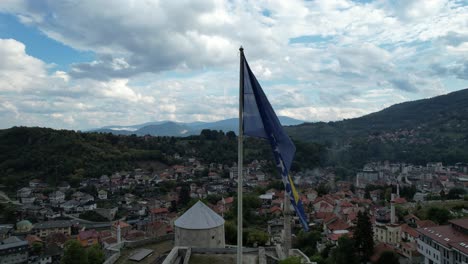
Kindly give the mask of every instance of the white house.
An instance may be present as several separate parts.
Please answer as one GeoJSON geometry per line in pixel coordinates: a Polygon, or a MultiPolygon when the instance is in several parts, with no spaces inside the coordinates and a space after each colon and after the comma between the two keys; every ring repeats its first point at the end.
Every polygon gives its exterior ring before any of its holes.
{"type": "Polygon", "coordinates": [[[49,196],[49,201],[54,204],[56,204],[63,203],[65,200],[65,194],[63,192],[59,191],[54,191],[56,192],[52,192],[49,196]]]}
{"type": "Polygon", "coordinates": [[[100,200],[104,200],[108,199],[107,195],[107,191],[103,190],[100,190],[98,193],[98,197],[100,200]]]}

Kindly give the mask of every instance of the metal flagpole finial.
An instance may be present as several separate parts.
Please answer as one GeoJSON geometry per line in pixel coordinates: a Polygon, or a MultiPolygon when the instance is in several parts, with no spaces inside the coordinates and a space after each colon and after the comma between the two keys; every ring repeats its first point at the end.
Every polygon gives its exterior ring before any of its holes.
{"type": "Polygon", "coordinates": [[[241,45],[239,49],[241,53],[242,52],[243,52],[244,49],[242,45],[241,45]]]}

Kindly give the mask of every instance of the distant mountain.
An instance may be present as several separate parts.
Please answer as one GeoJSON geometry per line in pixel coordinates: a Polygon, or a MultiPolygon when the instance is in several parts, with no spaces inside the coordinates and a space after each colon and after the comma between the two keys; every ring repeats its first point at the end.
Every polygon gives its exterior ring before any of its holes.
{"type": "MultiPolygon", "coordinates": [[[[102,128],[89,131],[90,132],[111,133],[121,135],[128,135],[135,134],[141,136],[145,135],[160,136],[180,136],[199,135],[203,129],[217,130],[221,130],[225,132],[231,131],[238,132],[238,117],[229,119],[212,122],[194,122],[188,123],[165,121],[148,122],[143,124],[124,126],[118,125],[110,126],[106,126],[102,128]]],[[[279,118],[282,124],[286,126],[301,124],[305,122],[288,117],[280,116],[279,118]]]]}
{"type": "Polygon", "coordinates": [[[145,126],[135,131],[137,135],[142,135],[165,136],[185,136],[189,135],[190,127],[184,124],[172,122],[166,122],[161,124],[155,125],[151,125],[145,126]]]}

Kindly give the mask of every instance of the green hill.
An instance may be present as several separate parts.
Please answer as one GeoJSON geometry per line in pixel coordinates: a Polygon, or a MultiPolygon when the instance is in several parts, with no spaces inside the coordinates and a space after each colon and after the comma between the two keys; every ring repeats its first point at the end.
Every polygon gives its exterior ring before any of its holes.
{"type": "Polygon", "coordinates": [[[364,162],[374,160],[396,160],[423,164],[429,161],[442,161],[447,163],[468,162],[468,88],[456,92],[432,98],[396,104],[381,111],[357,118],[334,122],[328,122],[308,123],[296,126],[287,127],[287,131],[294,139],[325,144],[328,148],[328,162],[332,164],[339,164],[345,166],[361,166],[364,162]]]}
{"type": "MultiPolygon", "coordinates": [[[[192,136],[183,138],[171,137],[136,136],[116,135],[109,133],[84,133],[66,130],[57,130],[46,128],[13,127],[9,129],[0,130],[0,183],[10,187],[26,186],[29,180],[37,178],[53,185],[62,181],[68,181],[75,187],[83,178],[96,177],[122,170],[132,170],[138,167],[152,170],[154,163],[172,165],[182,161],[177,161],[173,158],[175,153],[187,157],[195,157],[207,164],[212,162],[232,166],[237,160],[237,141],[234,133],[211,130],[203,130],[199,136],[192,136]]],[[[308,143],[297,143],[298,149],[293,169],[298,170],[305,167],[310,168],[318,165],[322,149],[320,145],[308,143]]],[[[252,138],[247,138],[245,144],[245,158],[246,162],[263,159],[272,161],[271,149],[266,141],[252,138]]],[[[267,167],[269,171],[276,172],[275,167],[271,164],[267,167]]]]}
{"type": "MultiPolygon", "coordinates": [[[[161,150],[170,144],[169,139],[157,141],[146,140],[135,136],[120,136],[109,134],[86,133],[64,130],[56,130],[45,128],[14,127],[9,129],[0,130],[0,183],[10,186],[26,185],[30,179],[37,178],[53,184],[57,181],[68,180],[75,184],[85,177],[97,177],[103,174],[108,174],[118,170],[131,169],[137,161],[151,160],[167,162],[161,150]]],[[[169,151],[176,151],[176,147],[170,147],[169,151]]]]}

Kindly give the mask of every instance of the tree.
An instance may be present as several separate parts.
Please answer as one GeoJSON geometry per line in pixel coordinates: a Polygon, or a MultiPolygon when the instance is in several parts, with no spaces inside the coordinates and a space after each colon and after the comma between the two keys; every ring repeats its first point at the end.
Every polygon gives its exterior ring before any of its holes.
{"type": "Polygon", "coordinates": [[[356,250],[355,245],[353,240],[346,236],[343,236],[339,238],[338,242],[338,246],[332,250],[331,255],[327,262],[331,264],[355,264],[359,263],[358,257],[356,254],[356,250]]]}
{"type": "Polygon", "coordinates": [[[94,245],[87,249],[88,260],[88,264],[102,264],[105,260],[105,255],[103,251],[99,245],[97,244],[94,245]]]}
{"type": "Polygon", "coordinates": [[[61,264],[88,264],[87,253],[86,251],[77,240],[70,240],[65,243],[64,248],[64,254],[61,260],[61,264]]]}
{"type": "Polygon", "coordinates": [[[278,264],[301,264],[301,258],[296,256],[293,256],[289,257],[285,259],[278,262],[278,264]]]}
{"type": "Polygon", "coordinates": [[[447,199],[461,199],[466,193],[466,191],[462,188],[457,187],[455,188],[450,189],[448,195],[447,194],[447,199]]]}
{"type": "Polygon", "coordinates": [[[397,254],[391,251],[383,251],[376,263],[377,264],[399,264],[399,258],[397,254]]]}
{"type": "Polygon", "coordinates": [[[226,243],[231,244],[236,244],[237,242],[237,229],[235,223],[234,223],[230,221],[226,221],[225,224],[225,233],[226,243]]]}
{"type": "Polygon", "coordinates": [[[190,199],[190,187],[186,185],[184,185],[183,187],[182,185],[179,195],[179,204],[183,207],[187,205],[189,203],[190,199]]]}
{"type": "Polygon", "coordinates": [[[435,207],[431,207],[427,210],[426,217],[426,218],[435,222],[439,224],[440,225],[447,223],[447,222],[451,217],[450,211],[448,209],[444,208],[435,207]]]}
{"type": "Polygon", "coordinates": [[[374,248],[373,232],[371,223],[367,212],[358,212],[357,219],[357,224],[354,231],[354,235],[355,245],[358,253],[362,261],[365,262],[372,256],[374,248]]]}
{"type": "Polygon", "coordinates": [[[323,182],[319,184],[316,190],[318,194],[318,196],[322,196],[328,194],[330,190],[330,186],[328,186],[325,182],[324,184],[323,182]]]}
{"type": "Polygon", "coordinates": [[[256,246],[264,246],[268,241],[269,237],[267,233],[263,231],[255,229],[250,231],[249,230],[247,237],[247,242],[249,245],[256,246]]]}
{"type": "Polygon", "coordinates": [[[34,254],[35,255],[40,255],[43,249],[43,244],[39,242],[34,242],[32,245],[32,250],[31,250],[34,254]]]}
{"type": "Polygon", "coordinates": [[[320,231],[312,230],[314,231],[306,232],[300,231],[297,237],[294,242],[293,247],[299,249],[303,252],[308,256],[311,256],[315,254],[317,250],[316,247],[316,243],[321,239],[321,235],[320,231]]]}

